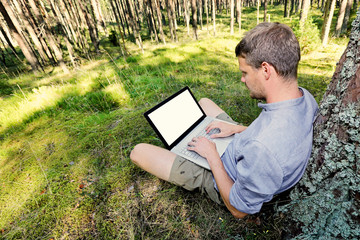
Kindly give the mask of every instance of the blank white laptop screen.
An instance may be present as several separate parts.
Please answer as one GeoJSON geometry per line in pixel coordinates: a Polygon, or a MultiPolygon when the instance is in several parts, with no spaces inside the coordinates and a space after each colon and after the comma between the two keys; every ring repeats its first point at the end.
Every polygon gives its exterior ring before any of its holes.
{"type": "Polygon", "coordinates": [[[203,114],[189,91],[185,91],[171,100],[148,115],[148,116],[161,134],[169,146],[199,119],[203,114]]]}

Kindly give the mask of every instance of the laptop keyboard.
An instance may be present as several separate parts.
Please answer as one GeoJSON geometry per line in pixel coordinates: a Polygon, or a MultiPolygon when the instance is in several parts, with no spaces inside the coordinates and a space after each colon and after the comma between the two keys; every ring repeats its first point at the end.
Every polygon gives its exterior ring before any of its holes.
{"type": "MultiPolygon", "coordinates": [[[[186,148],[189,146],[185,145],[181,150],[180,152],[184,154],[189,157],[197,159],[202,157],[194,151],[190,151],[186,148]]],[[[221,131],[217,128],[216,128],[214,129],[213,129],[208,133],[207,134],[205,130],[199,132],[196,137],[198,137],[202,136],[210,140],[211,140],[210,136],[213,134],[216,134],[220,132],[221,131]]]]}

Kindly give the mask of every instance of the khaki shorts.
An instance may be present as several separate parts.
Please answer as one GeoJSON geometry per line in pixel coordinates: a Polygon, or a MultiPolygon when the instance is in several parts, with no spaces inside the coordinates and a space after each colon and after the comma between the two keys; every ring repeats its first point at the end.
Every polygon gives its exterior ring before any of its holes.
{"type": "MultiPolygon", "coordinates": [[[[202,194],[206,193],[210,199],[219,204],[223,204],[221,197],[217,190],[215,189],[214,184],[212,172],[199,166],[188,160],[182,157],[177,155],[174,162],[170,173],[169,182],[182,187],[187,190],[192,191],[198,189],[202,194]]],[[[231,119],[232,118],[225,113],[221,113],[216,118],[233,123],[237,124],[236,122],[231,119]]]]}

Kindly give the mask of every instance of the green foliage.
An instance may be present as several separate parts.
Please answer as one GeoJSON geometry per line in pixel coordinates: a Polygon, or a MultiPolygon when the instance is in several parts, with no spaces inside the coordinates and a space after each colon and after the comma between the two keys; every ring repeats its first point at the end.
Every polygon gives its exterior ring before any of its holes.
{"type": "Polygon", "coordinates": [[[320,36],[320,32],[316,25],[313,22],[312,18],[307,18],[307,20],[301,25],[298,20],[295,25],[294,23],[293,26],[293,30],[298,39],[300,45],[301,51],[302,54],[306,54],[311,52],[314,51],[320,47],[321,43],[320,36]]]}
{"type": "Polygon", "coordinates": [[[109,40],[112,44],[114,46],[119,46],[119,44],[117,34],[115,30],[111,30],[109,36],[109,40]]]}

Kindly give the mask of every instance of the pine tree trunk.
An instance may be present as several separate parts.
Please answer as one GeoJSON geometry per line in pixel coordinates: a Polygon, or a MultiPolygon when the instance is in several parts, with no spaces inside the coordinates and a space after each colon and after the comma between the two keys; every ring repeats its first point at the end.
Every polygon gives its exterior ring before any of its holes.
{"type": "Polygon", "coordinates": [[[15,40],[18,44],[25,57],[30,64],[33,71],[41,70],[40,69],[40,65],[38,61],[34,55],[33,54],[30,47],[22,36],[21,33],[21,28],[8,3],[6,0],[0,0],[0,11],[8,25],[11,32],[15,40]]]}
{"type": "Polygon", "coordinates": [[[230,25],[230,34],[233,35],[234,33],[234,0],[230,0],[230,13],[231,17],[229,18],[231,18],[230,25]]]}
{"type": "Polygon", "coordinates": [[[186,24],[187,30],[187,35],[190,36],[190,28],[189,26],[190,18],[188,6],[188,0],[183,0],[184,16],[186,24]]]}
{"type": "Polygon", "coordinates": [[[337,21],[335,29],[335,34],[333,34],[337,37],[339,37],[341,33],[341,30],[342,24],[344,20],[346,9],[347,4],[347,0],[342,0],[341,3],[337,19],[337,21]]]}
{"type": "Polygon", "coordinates": [[[325,46],[326,46],[328,41],[328,37],[330,32],[331,23],[334,12],[336,0],[327,0],[325,8],[324,19],[324,23],[322,27],[322,31],[321,35],[322,45],[325,46]]]}
{"type": "MultiPolygon", "coordinates": [[[[114,2],[111,0],[110,1],[110,2],[112,9],[114,13],[115,18],[117,23],[118,29],[121,35],[122,35],[120,24],[120,19],[119,21],[120,16],[118,15],[120,15],[115,6],[114,2]]],[[[122,48],[120,38],[119,40],[119,44],[121,52],[123,56],[125,55],[124,50],[122,48]]]]}
{"type": "Polygon", "coordinates": [[[215,0],[212,0],[212,15],[213,25],[214,37],[216,34],[216,21],[215,17],[216,19],[216,13],[215,15],[216,11],[215,13],[216,9],[215,4],[215,0]]]}
{"type": "Polygon", "coordinates": [[[236,4],[237,16],[237,20],[239,28],[239,33],[241,33],[241,17],[242,13],[241,9],[242,5],[242,0],[236,0],[236,4]]]}
{"type": "Polygon", "coordinates": [[[69,71],[64,62],[61,50],[59,49],[56,43],[55,39],[50,30],[50,26],[48,22],[45,19],[46,15],[42,16],[34,1],[32,0],[28,0],[28,4],[29,3],[31,8],[35,15],[35,17],[39,23],[43,23],[44,27],[44,29],[43,33],[49,44],[50,49],[52,49],[56,59],[58,63],[62,69],[65,73],[68,73],[69,71]]]}
{"type": "Polygon", "coordinates": [[[348,0],[347,3],[345,14],[341,30],[341,33],[346,33],[347,31],[348,26],[348,22],[350,18],[351,9],[353,5],[353,0],[348,0]]]}
{"type": "Polygon", "coordinates": [[[154,1],[157,14],[157,20],[159,28],[159,31],[163,42],[165,46],[166,44],[165,36],[163,31],[162,20],[160,6],[159,0],[151,0],[154,1]]]}
{"type": "Polygon", "coordinates": [[[310,0],[302,0],[302,6],[300,16],[300,28],[303,29],[304,24],[307,18],[309,9],[310,7],[310,0]]]}
{"type": "Polygon", "coordinates": [[[196,40],[198,40],[198,36],[197,21],[197,9],[196,0],[191,0],[192,17],[192,24],[194,32],[194,36],[196,40]]]}
{"type": "Polygon", "coordinates": [[[360,11],[354,21],[348,45],[337,66],[331,82],[320,104],[320,110],[314,125],[314,137],[313,152],[306,171],[302,179],[290,193],[291,202],[283,206],[279,210],[285,216],[287,239],[297,235],[297,239],[360,239],[360,233],[359,215],[360,209],[360,136],[359,132],[360,124],[360,63],[357,59],[360,59],[360,11]]]}
{"type": "Polygon", "coordinates": [[[266,22],[267,16],[267,0],[264,0],[264,17],[263,21],[266,22]]]}

